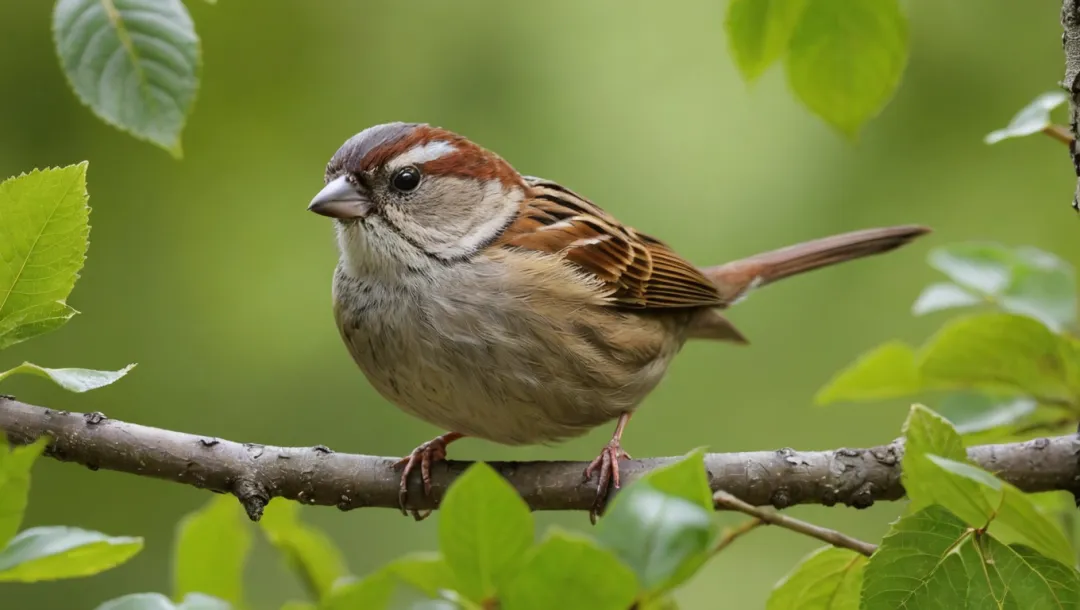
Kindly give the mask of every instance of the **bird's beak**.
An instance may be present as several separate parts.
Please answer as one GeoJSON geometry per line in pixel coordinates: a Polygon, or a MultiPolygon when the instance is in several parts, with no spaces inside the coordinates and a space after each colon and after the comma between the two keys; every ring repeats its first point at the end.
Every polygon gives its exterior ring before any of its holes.
{"type": "Polygon", "coordinates": [[[307,209],[318,214],[341,220],[363,218],[368,214],[372,206],[371,201],[342,175],[330,182],[312,199],[307,209]]]}

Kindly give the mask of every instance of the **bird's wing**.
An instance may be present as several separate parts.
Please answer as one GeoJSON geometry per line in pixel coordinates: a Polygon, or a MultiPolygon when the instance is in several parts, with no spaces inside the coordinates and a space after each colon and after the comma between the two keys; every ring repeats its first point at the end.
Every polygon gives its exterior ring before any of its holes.
{"type": "Polygon", "coordinates": [[[529,192],[523,203],[522,214],[502,235],[495,245],[560,255],[603,283],[606,302],[615,307],[638,309],[696,308],[723,305],[723,298],[715,285],[703,273],[661,241],[627,227],[595,204],[554,182],[533,177],[525,177],[529,192]]]}

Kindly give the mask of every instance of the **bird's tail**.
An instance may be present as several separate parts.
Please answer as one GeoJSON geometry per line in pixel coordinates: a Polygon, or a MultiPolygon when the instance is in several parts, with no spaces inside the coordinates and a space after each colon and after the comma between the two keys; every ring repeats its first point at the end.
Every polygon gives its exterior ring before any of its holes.
{"type": "Polygon", "coordinates": [[[750,290],[795,275],[840,263],[893,250],[931,231],[926,227],[915,225],[906,225],[854,231],[805,242],[752,256],[717,266],[701,269],[704,275],[716,284],[725,300],[729,304],[736,301],[750,290]]]}
{"type": "MultiPolygon", "coordinates": [[[[702,273],[716,285],[723,299],[725,307],[736,302],[753,289],[792,276],[839,263],[889,251],[906,244],[918,237],[930,232],[929,228],[916,225],[899,226],[868,229],[830,236],[762,253],[721,265],[701,269],[702,273]]],[[[724,317],[715,309],[700,311],[692,322],[689,333],[690,337],[746,343],[745,337],[724,317]]]]}

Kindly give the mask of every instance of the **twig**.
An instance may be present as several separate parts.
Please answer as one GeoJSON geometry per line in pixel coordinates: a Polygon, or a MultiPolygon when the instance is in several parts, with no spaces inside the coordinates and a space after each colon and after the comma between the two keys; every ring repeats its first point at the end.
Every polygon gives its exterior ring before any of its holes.
{"type": "Polygon", "coordinates": [[[732,544],[735,540],[761,526],[766,525],[766,523],[758,517],[747,520],[735,527],[725,529],[720,539],[713,549],[712,554],[718,554],[732,544]]]}
{"type": "MultiPolygon", "coordinates": [[[[0,429],[14,443],[28,443],[43,435],[53,439],[46,455],[96,469],[100,468],[168,480],[237,496],[252,519],[258,519],[267,502],[276,497],[347,510],[364,507],[397,508],[400,471],[392,466],[398,458],[336,453],[325,447],[280,447],[242,443],[122,422],[97,414],[78,414],[39,407],[0,397],[0,429]]],[[[711,489],[727,491],[750,505],[783,508],[798,504],[842,504],[859,508],[904,497],[899,473],[903,447],[899,441],[873,448],[799,452],[792,449],[738,453],[706,454],[704,461],[711,489]]],[[[1074,435],[1017,443],[972,447],[967,450],[971,460],[1021,489],[1031,492],[1072,489],[1080,478],[1080,439],[1074,435]]],[[[505,477],[533,510],[588,510],[595,500],[595,481],[582,482],[583,462],[494,462],[489,464],[505,477]]],[[[418,475],[410,480],[411,509],[436,509],[451,482],[472,463],[448,460],[432,465],[432,496],[423,496],[418,475]]],[[[629,460],[621,464],[622,479],[626,485],[648,471],[675,462],[679,457],[629,460]]]]}
{"type": "Polygon", "coordinates": [[[753,506],[722,490],[716,492],[713,497],[714,503],[725,508],[742,512],[770,525],[776,525],[812,537],[839,548],[845,548],[862,554],[868,557],[875,552],[878,546],[851,537],[839,532],[786,516],[772,510],[753,506]]]}
{"type": "Polygon", "coordinates": [[[1043,128],[1042,133],[1043,133],[1064,144],[1071,146],[1075,140],[1075,138],[1071,132],[1065,127],[1057,124],[1051,124],[1043,128]]]}

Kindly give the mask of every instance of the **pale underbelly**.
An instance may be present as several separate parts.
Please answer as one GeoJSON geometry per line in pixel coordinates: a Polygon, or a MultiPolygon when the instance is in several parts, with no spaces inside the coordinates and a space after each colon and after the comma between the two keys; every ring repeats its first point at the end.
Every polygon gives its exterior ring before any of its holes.
{"type": "Polygon", "coordinates": [[[596,404],[582,408],[569,407],[577,399],[571,398],[563,402],[519,401],[493,401],[483,397],[469,396],[455,396],[443,401],[437,401],[425,396],[407,395],[392,396],[384,393],[386,397],[407,413],[445,430],[508,445],[545,444],[580,436],[592,429],[615,419],[620,413],[633,411],[637,403],[626,403],[620,408],[612,404],[596,404]]]}
{"type": "Polygon", "coordinates": [[[643,353],[617,354],[595,348],[595,337],[566,338],[547,329],[537,332],[517,328],[460,336],[426,330],[424,325],[401,326],[356,324],[345,339],[352,356],[376,391],[403,411],[442,429],[509,445],[550,443],[578,436],[634,410],[659,382],[682,342],[662,335],[655,349],[643,353]],[[536,336],[561,336],[558,342],[546,341],[536,336]]]}
{"type": "Polygon", "coordinates": [[[623,311],[598,305],[593,290],[582,286],[575,272],[544,267],[546,281],[538,284],[529,271],[515,271],[507,265],[529,259],[507,258],[501,261],[474,260],[469,266],[429,268],[430,275],[388,283],[350,277],[339,268],[335,278],[335,316],[348,350],[370,383],[383,397],[408,413],[442,429],[509,445],[549,443],[581,435],[636,408],[663,378],[669,363],[683,345],[689,313],[679,311],[656,315],[623,311]]]}
{"type": "Polygon", "coordinates": [[[446,362],[438,356],[427,355],[411,360],[382,361],[376,365],[378,354],[356,358],[369,382],[388,400],[407,413],[442,429],[509,445],[549,443],[576,437],[634,410],[662,377],[667,361],[659,361],[638,371],[634,379],[628,378],[617,384],[597,385],[595,376],[569,362],[560,363],[561,372],[552,375],[551,362],[542,367],[514,369],[502,368],[495,362],[484,364],[464,359],[446,362]]]}

